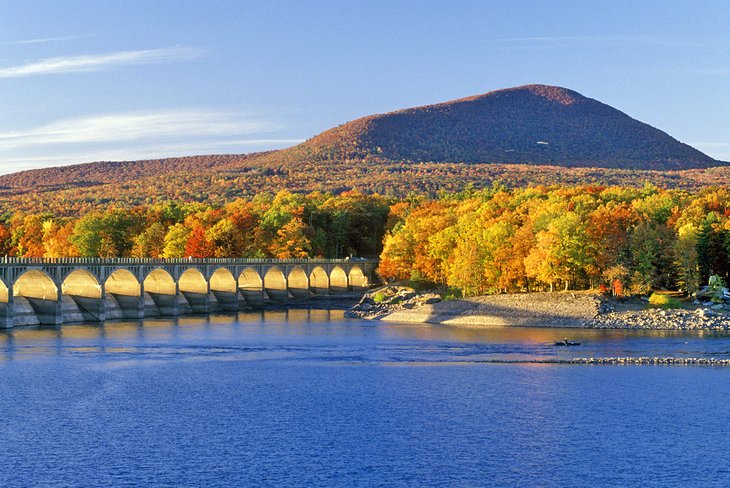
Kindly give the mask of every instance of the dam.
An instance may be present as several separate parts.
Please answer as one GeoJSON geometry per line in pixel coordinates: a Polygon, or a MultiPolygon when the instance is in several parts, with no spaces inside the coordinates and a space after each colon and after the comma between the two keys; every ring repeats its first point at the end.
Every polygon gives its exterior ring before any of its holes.
{"type": "Polygon", "coordinates": [[[261,307],[268,302],[282,302],[318,295],[343,293],[352,290],[364,290],[373,283],[378,259],[235,259],[219,258],[205,259],[99,258],[25,258],[5,257],[0,260],[0,329],[24,325],[59,325],[65,323],[103,321],[113,319],[137,319],[217,312],[228,312],[261,307]]]}

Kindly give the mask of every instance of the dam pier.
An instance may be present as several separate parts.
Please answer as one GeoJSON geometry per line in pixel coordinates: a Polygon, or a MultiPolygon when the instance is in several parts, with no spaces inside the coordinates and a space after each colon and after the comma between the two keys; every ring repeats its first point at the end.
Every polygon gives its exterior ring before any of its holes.
{"type": "Polygon", "coordinates": [[[224,258],[204,259],[68,258],[25,258],[5,257],[0,260],[0,328],[10,328],[21,325],[59,325],[65,323],[103,321],[113,319],[136,319],[252,309],[261,307],[268,302],[284,302],[294,299],[366,289],[373,281],[378,261],[374,259],[228,259],[224,258]]]}

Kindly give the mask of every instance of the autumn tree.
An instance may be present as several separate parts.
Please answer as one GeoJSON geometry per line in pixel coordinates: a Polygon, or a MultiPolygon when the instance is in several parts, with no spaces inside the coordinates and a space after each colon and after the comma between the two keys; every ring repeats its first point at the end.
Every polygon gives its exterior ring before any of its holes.
{"type": "Polygon", "coordinates": [[[57,258],[62,257],[77,257],[81,255],[75,245],[70,240],[74,232],[75,224],[72,220],[65,223],[52,220],[49,220],[43,223],[43,236],[44,256],[57,258]]]}
{"type": "Polygon", "coordinates": [[[0,255],[5,256],[12,255],[13,249],[12,235],[11,231],[7,226],[0,223],[0,255]]]}
{"type": "Polygon", "coordinates": [[[713,212],[709,212],[704,218],[697,232],[697,242],[696,246],[699,272],[699,279],[701,283],[706,283],[711,275],[720,275],[727,284],[730,277],[730,262],[726,246],[730,233],[722,226],[719,216],[713,212]]]}
{"type": "Polygon", "coordinates": [[[698,229],[692,223],[686,223],[677,229],[677,238],[675,246],[675,264],[677,269],[678,279],[678,284],[682,290],[688,294],[694,293],[698,290],[700,283],[700,271],[698,257],[698,229]]]}
{"type": "Polygon", "coordinates": [[[206,258],[213,257],[214,253],[214,245],[209,238],[204,227],[201,224],[193,228],[187,238],[184,250],[185,256],[196,258],[206,258]]]}
{"type": "Polygon", "coordinates": [[[536,245],[524,261],[529,276],[549,285],[551,290],[557,282],[562,282],[566,290],[574,283],[579,281],[589,262],[587,254],[584,224],[575,212],[566,212],[550,222],[547,229],[538,233],[536,237],[536,245]]]}
{"type": "Polygon", "coordinates": [[[144,258],[156,258],[163,257],[165,246],[165,239],[167,232],[166,228],[162,223],[156,222],[149,226],[141,233],[134,238],[134,242],[131,254],[133,257],[144,258]]]}
{"type": "Polygon", "coordinates": [[[303,222],[301,217],[294,217],[281,228],[277,232],[277,237],[272,243],[270,249],[275,258],[282,259],[298,259],[308,257],[311,244],[306,234],[307,227],[303,222]]]}
{"type": "Polygon", "coordinates": [[[185,251],[186,245],[191,231],[182,223],[178,223],[169,228],[165,236],[164,241],[162,258],[181,258],[186,256],[185,251]]]}
{"type": "Polygon", "coordinates": [[[246,251],[246,240],[241,227],[229,218],[223,218],[206,232],[206,239],[213,246],[213,257],[243,257],[246,251]]]}
{"type": "Polygon", "coordinates": [[[15,246],[18,254],[24,257],[43,257],[45,252],[43,244],[43,228],[44,218],[40,215],[33,214],[24,216],[20,222],[14,228],[12,238],[15,242],[15,246]]]}
{"type": "Polygon", "coordinates": [[[597,208],[589,214],[586,229],[587,247],[586,251],[593,266],[589,271],[589,275],[593,278],[602,277],[604,272],[610,268],[617,266],[626,266],[630,265],[631,255],[629,244],[629,238],[634,227],[639,221],[639,216],[634,207],[625,202],[617,202],[609,201],[597,208]]]}

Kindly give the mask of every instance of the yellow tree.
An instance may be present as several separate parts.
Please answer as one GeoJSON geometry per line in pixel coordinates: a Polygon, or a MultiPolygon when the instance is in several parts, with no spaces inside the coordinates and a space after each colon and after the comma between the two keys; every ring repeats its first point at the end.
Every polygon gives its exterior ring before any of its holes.
{"type": "Polygon", "coordinates": [[[525,259],[525,266],[529,276],[539,281],[549,285],[551,292],[557,282],[562,282],[567,290],[572,282],[576,281],[581,274],[585,272],[586,267],[589,263],[586,252],[585,228],[580,218],[575,212],[567,212],[553,219],[545,230],[538,232],[536,239],[536,244],[525,259]]]}
{"type": "Polygon", "coordinates": [[[234,224],[232,220],[228,218],[223,218],[207,231],[207,236],[214,246],[214,251],[213,253],[215,257],[240,257],[244,255],[245,249],[245,242],[244,235],[240,227],[234,224]]]}
{"type": "Polygon", "coordinates": [[[18,236],[17,241],[17,245],[18,253],[25,257],[43,257],[45,252],[43,244],[43,218],[39,215],[32,214],[24,217],[21,224],[17,229],[18,236]]]}
{"type": "Polygon", "coordinates": [[[164,258],[180,258],[185,257],[185,247],[191,230],[183,224],[179,223],[174,225],[168,229],[168,231],[164,238],[163,255],[164,258]]]}
{"type": "Polygon", "coordinates": [[[277,231],[277,236],[271,245],[270,250],[273,255],[280,259],[298,259],[308,257],[311,247],[311,243],[306,234],[307,227],[300,217],[296,216],[277,231]]]}
{"type": "Polygon", "coordinates": [[[77,257],[81,255],[74,245],[70,241],[70,237],[74,234],[75,223],[70,221],[62,225],[55,221],[49,220],[43,223],[43,244],[45,257],[77,257]]]}

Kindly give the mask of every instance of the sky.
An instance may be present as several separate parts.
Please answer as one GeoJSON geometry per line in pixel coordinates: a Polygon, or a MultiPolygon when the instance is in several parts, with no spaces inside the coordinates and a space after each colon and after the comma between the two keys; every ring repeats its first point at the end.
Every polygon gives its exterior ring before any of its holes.
{"type": "Polygon", "coordinates": [[[317,1],[177,0],[0,0],[0,172],[104,160],[130,160],[214,153],[243,153],[291,146],[326,129],[366,115],[454,99],[518,85],[539,83],[563,86],[610,105],[718,159],[730,161],[730,1],[571,0],[317,1]]]}

